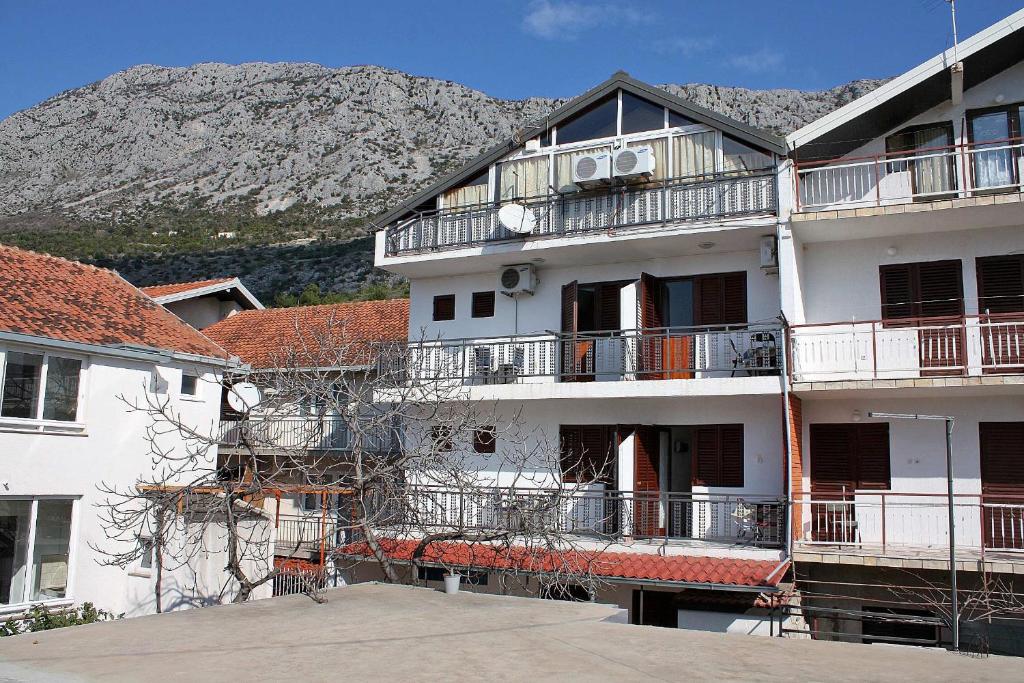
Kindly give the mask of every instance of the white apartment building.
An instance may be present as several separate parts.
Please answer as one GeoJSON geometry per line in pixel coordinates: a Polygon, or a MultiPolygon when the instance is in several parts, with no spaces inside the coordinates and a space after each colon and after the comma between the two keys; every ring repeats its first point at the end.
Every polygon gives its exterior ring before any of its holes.
{"type": "MultiPolygon", "coordinates": [[[[755,608],[778,591],[784,574],[814,637],[874,640],[949,641],[934,612],[897,596],[885,586],[949,580],[944,424],[869,416],[875,412],[952,415],[958,562],[965,590],[977,590],[983,575],[1013,581],[1024,546],[1024,383],[1024,246],[1021,195],[1024,10],[780,141],[619,73],[377,220],[376,265],[410,279],[409,339],[431,366],[560,440],[565,451],[605,454],[613,468],[602,493],[623,511],[615,557],[621,569],[608,572],[615,589],[596,597],[631,608],[633,622],[759,632],[771,630],[755,608]]],[[[1014,621],[964,625],[999,651],[1013,651],[1014,621]]]]}
{"type": "MultiPolygon", "coordinates": [[[[167,402],[183,421],[199,430],[216,428],[221,399],[220,375],[235,364],[224,350],[154,302],[112,271],[9,247],[0,247],[0,566],[0,618],[21,612],[31,603],[56,607],[91,602],[102,609],[131,616],[154,611],[156,575],[151,538],[132,540],[143,547],[137,562],[125,569],[101,564],[107,553],[123,550],[104,530],[101,484],[126,489],[151,472],[150,416],[128,410],[125,400],[145,405],[147,396],[167,402]]],[[[210,538],[209,553],[191,567],[167,568],[162,578],[164,611],[221,600],[225,589],[224,558],[218,555],[216,539],[210,538]]],[[[159,437],[164,448],[182,448],[180,435],[166,433],[159,437]]]]}

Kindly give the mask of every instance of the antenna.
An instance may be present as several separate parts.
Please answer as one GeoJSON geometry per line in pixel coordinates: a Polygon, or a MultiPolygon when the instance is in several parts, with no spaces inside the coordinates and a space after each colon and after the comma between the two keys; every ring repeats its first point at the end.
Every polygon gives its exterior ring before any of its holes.
{"type": "Polygon", "coordinates": [[[956,10],[955,6],[956,0],[947,0],[949,3],[951,11],[952,28],[953,36],[953,41],[954,63],[959,62],[958,55],[958,39],[956,19],[956,10]]]}

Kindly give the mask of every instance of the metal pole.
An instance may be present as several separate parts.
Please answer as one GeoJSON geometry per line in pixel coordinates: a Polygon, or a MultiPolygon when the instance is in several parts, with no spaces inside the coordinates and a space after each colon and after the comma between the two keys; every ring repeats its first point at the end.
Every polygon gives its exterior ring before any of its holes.
{"type": "Polygon", "coordinates": [[[953,651],[959,651],[959,611],[957,581],[957,570],[955,554],[955,529],[954,488],[952,455],[952,441],[953,419],[948,417],[945,421],[946,429],[946,456],[948,507],[949,555],[950,569],[951,593],[951,624],[953,651]]]}

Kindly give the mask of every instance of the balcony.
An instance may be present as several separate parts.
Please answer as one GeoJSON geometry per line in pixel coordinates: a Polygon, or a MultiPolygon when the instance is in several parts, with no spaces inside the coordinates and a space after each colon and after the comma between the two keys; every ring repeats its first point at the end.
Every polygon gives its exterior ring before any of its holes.
{"type": "MultiPolygon", "coordinates": [[[[946,494],[860,490],[806,495],[794,500],[794,520],[798,521],[797,544],[805,551],[860,556],[869,555],[898,557],[902,556],[935,562],[940,566],[948,561],[949,539],[949,500],[946,494]]],[[[1024,558],[1018,551],[1024,551],[1024,495],[955,494],[953,508],[958,556],[975,560],[989,558],[1021,562],[1024,558]]]]}
{"type": "Polygon", "coordinates": [[[744,325],[709,328],[662,328],[573,334],[550,332],[539,334],[473,339],[458,339],[411,343],[406,358],[409,365],[406,374],[410,381],[435,381],[477,386],[601,382],[627,382],[649,380],[724,379],[742,377],[774,377],[779,375],[782,328],[776,325],[744,325]]]}
{"type": "MultiPolygon", "coordinates": [[[[237,449],[249,446],[258,451],[351,451],[355,445],[355,439],[345,419],[333,416],[254,418],[244,421],[221,419],[218,446],[229,449],[237,449]]],[[[398,448],[398,433],[376,433],[359,435],[363,442],[361,446],[362,450],[377,452],[392,452],[398,448]]]]}
{"type": "Polygon", "coordinates": [[[1005,382],[997,376],[1024,374],[1024,314],[982,316],[832,323],[812,325],[793,325],[790,332],[791,371],[793,382],[885,381],[891,386],[915,385],[914,380],[956,377],[977,379],[976,384],[1005,382]]]}
{"type": "MultiPolygon", "coordinates": [[[[1020,137],[1000,141],[929,148],[904,152],[812,162],[796,162],[795,167],[797,212],[818,212],[832,210],[884,209],[888,207],[907,204],[949,201],[949,207],[979,204],[984,200],[992,204],[992,194],[1013,193],[1019,195],[1011,199],[1019,201],[1022,188],[1020,171],[1024,144],[1020,137]]],[[[863,211],[867,215],[877,215],[878,211],[863,211]]]]}
{"type": "MultiPolygon", "coordinates": [[[[528,237],[539,238],[582,236],[604,231],[700,222],[748,216],[775,215],[777,206],[777,183],[774,169],[741,174],[729,173],[671,179],[657,183],[649,183],[639,188],[624,186],[567,194],[556,194],[530,199],[524,202],[537,218],[537,225],[528,237]]],[[[458,209],[416,213],[413,218],[387,229],[385,236],[384,255],[391,256],[448,250],[506,242],[522,241],[527,237],[510,231],[498,222],[498,204],[488,203],[458,209]]]]}

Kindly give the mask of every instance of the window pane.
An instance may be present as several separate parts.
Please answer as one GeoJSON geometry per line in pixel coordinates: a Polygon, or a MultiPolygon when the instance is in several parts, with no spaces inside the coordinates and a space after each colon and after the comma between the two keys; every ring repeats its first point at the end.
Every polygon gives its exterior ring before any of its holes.
{"type": "Polygon", "coordinates": [[[613,94],[592,106],[569,121],[558,124],[557,129],[556,140],[559,145],[593,139],[616,136],[617,127],[617,117],[618,107],[617,96],[613,94]]]}
{"type": "Polygon", "coordinates": [[[38,507],[35,540],[33,552],[33,600],[60,598],[66,597],[67,587],[71,519],[73,502],[69,500],[39,500],[38,507]]]}
{"type": "Polygon", "coordinates": [[[715,173],[715,134],[710,132],[674,136],[673,141],[673,152],[675,169],[673,176],[681,178],[697,177],[715,173]]]}
{"type": "Polygon", "coordinates": [[[669,113],[669,127],[672,128],[692,125],[696,125],[697,122],[674,111],[670,110],[669,113]]]}
{"type": "Polygon", "coordinates": [[[7,417],[31,418],[36,416],[36,409],[40,388],[40,381],[43,358],[39,355],[11,351],[7,352],[2,403],[0,407],[0,415],[7,417]]]}
{"type": "Polygon", "coordinates": [[[191,396],[195,396],[197,392],[198,379],[195,375],[183,374],[181,381],[181,394],[191,396]]]}
{"type": "Polygon", "coordinates": [[[68,358],[50,357],[48,361],[46,385],[43,408],[43,418],[51,420],[74,421],[77,415],[77,405],[81,365],[81,361],[68,358]]]}
{"type": "Polygon", "coordinates": [[[501,201],[505,201],[542,196],[549,194],[549,155],[543,155],[501,163],[499,170],[499,195],[501,201]]]}
{"type": "Polygon", "coordinates": [[[724,171],[739,172],[755,171],[769,168],[772,164],[771,156],[745,144],[727,136],[723,136],[724,171]]]}
{"type": "Polygon", "coordinates": [[[27,572],[28,543],[31,514],[31,501],[19,500],[0,500],[0,604],[10,604],[23,602],[27,572]]]}
{"type": "Polygon", "coordinates": [[[663,129],[665,125],[664,118],[664,108],[660,106],[626,92],[622,92],[622,133],[624,134],[663,129]]]}
{"type": "Polygon", "coordinates": [[[972,139],[976,146],[973,158],[975,186],[979,188],[992,188],[1014,184],[1013,152],[1004,141],[1011,136],[1009,116],[1007,111],[999,111],[972,117],[970,121],[972,139]],[[993,144],[979,144],[989,141],[993,144]]]}

